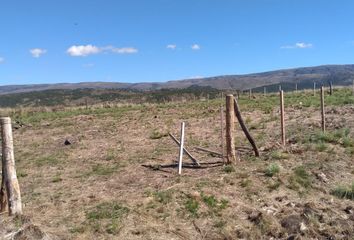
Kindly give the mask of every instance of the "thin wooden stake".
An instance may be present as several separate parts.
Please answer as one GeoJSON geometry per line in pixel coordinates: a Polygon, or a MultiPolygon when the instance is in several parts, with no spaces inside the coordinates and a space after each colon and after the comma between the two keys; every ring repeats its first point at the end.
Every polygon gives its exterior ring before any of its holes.
{"type": "Polygon", "coordinates": [[[221,140],[222,156],[223,161],[225,164],[225,157],[224,159],[225,154],[224,145],[224,132],[223,125],[224,119],[223,119],[224,117],[223,116],[224,112],[223,107],[221,104],[220,111],[220,119],[221,135],[221,140]]]}
{"type": "Polygon", "coordinates": [[[178,174],[181,175],[182,171],[182,162],[184,147],[183,148],[184,142],[184,132],[185,124],[183,121],[181,124],[181,132],[180,143],[179,160],[178,174]]]}
{"type": "Polygon", "coordinates": [[[317,95],[316,94],[316,82],[314,82],[313,85],[313,96],[317,95]]]}
{"type": "Polygon", "coordinates": [[[227,164],[231,164],[231,163],[236,161],[236,155],[235,148],[233,131],[235,127],[234,126],[234,97],[232,94],[228,94],[227,96],[226,94],[226,138],[227,164]]]}
{"type": "Polygon", "coordinates": [[[280,93],[280,104],[281,120],[281,133],[282,143],[284,147],[286,143],[285,136],[285,128],[284,111],[284,101],[283,90],[281,90],[280,93]]]}
{"type": "Polygon", "coordinates": [[[16,173],[14,154],[13,147],[13,141],[11,121],[10,117],[2,117],[0,120],[1,127],[2,145],[2,161],[4,172],[3,171],[5,182],[6,192],[7,196],[9,211],[9,215],[15,215],[22,214],[22,207],[20,189],[16,173]]]}
{"type": "Polygon", "coordinates": [[[325,132],[325,114],[324,99],[324,88],[322,85],[321,90],[321,123],[322,131],[325,132]]]}

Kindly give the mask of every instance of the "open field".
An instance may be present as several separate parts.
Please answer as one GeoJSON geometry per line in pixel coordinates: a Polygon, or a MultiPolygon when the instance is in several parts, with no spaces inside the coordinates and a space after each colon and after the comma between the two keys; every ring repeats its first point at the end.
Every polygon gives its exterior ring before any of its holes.
{"type": "MultiPolygon", "coordinates": [[[[32,112],[25,109],[9,110],[14,123],[14,137],[16,166],[21,188],[25,216],[14,218],[0,215],[0,232],[2,236],[33,223],[24,233],[39,239],[44,232],[56,239],[312,239],[354,239],[354,97],[349,89],[339,89],[331,96],[326,95],[327,133],[321,133],[319,92],[314,98],[312,92],[302,93],[285,93],[287,147],[280,146],[279,99],[277,94],[262,95],[258,94],[252,99],[242,95],[239,104],[245,121],[261,151],[261,158],[256,158],[248,151],[239,152],[241,161],[229,166],[221,166],[199,169],[183,169],[182,176],[178,176],[176,168],[153,169],[145,168],[141,164],[168,164],[177,160],[178,147],[168,136],[169,131],[178,137],[181,120],[186,122],[186,147],[202,162],[221,161],[217,157],[196,151],[194,147],[200,146],[220,152],[220,99],[163,104],[125,105],[117,107],[87,109],[83,107],[54,111],[32,112]],[[63,145],[67,138],[72,145],[63,145]]],[[[242,131],[236,123],[236,146],[248,146],[242,131]]],[[[184,162],[189,162],[188,158],[184,154],[184,162]]]]}

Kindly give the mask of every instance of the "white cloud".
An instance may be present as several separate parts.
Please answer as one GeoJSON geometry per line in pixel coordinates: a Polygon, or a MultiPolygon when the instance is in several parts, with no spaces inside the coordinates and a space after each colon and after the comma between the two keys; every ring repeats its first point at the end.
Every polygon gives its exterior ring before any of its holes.
{"type": "Polygon", "coordinates": [[[299,49],[312,48],[313,46],[313,44],[311,43],[298,42],[298,43],[293,44],[295,45],[288,45],[280,47],[283,49],[295,49],[295,48],[299,49]]]}
{"type": "Polygon", "coordinates": [[[133,54],[138,52],[138,49],[131,47],[126,47],[122,48],[112,48],[112,52],[120,54],[133,54]]]}
{"type": "Polygon", "coordinates": [[[74,45],[67,49],[67,52],[69,55],[77,57],[78,56],[86,56],[94,54],[97,54],[101,52],[101,49],[98,47],[91,45],[77,45],[79,46],[74,45]]]}
{"type": "Polygon", "coordinates": [[[174,44],[170,44],[165,47],[168,49],[175,50],[177,46],[174,44]]]}
{"type": "Polygon", "coordinates": [[[5,62],[5,59],[2,57],[0,57],[0,64],[5,62]]]}
{"type": "Polygon", "coordinates": [[[200,48],[200,45],[197,44],[193,44],[191,47],[192,50],[200,50],[201,46],[200,48]]]}
{"type": "Polygon", "coordinates": [[[44,54],[48,51],[46,49],[34,48],[35,49],[31,49],[29,50],[32,56],[32,57],[37,58],[42,57],[40,56],[44,54]]]}
{"type": "Polygon", "coordinates": [[[84,57],[85,56],[102,53],[113,52],[111,53],[126,54],[130,54],[137,53],[138,49],[131,47],[115,48],[117,47],[112,46],[108,46],[100,47],[92,45],[81,45],[77,46],[75,45],[70,47],[67,51],[68,54],[75,57],[80,56],[84,57]]]}

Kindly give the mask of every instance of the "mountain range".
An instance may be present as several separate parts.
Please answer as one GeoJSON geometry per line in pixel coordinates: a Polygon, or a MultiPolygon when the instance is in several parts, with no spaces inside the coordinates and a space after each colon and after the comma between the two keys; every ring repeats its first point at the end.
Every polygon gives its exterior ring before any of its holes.
{"type": "Polygon", "coordinates": [[[194,79],[178,80],[163,82],[119,83],[121,82],[93,82],[71,83],[43,84],[13,85],[0,86],[0,94],[6,94],[61,89],[65,90],[84,89],[121,89],[146,91],[164,89],[181,89],[193,86],[205,87],[209,87],[221,90],[234,89],[241,90],[245,90],[253,88],[258,88],[263,86],[286,85],[297,84],[299,89],[304,88],[311,87],[315,81],[318,85],[327,85],[330,81],[334,85],[342,85],[344,86],[352,84],[354,79],[354,64],[349,64],[345,65],[325,65],[313,67],[308,67],[288,69],[241,75],[227,75],[212,77],[194,79]]]}

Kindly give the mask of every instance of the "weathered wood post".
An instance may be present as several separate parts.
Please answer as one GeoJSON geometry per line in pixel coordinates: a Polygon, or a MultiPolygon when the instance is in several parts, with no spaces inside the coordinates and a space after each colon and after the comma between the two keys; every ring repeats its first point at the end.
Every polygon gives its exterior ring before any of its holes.
{"type": "Polygon", "coordinates": [[[284,101],[283,90],[281,90],[280,93],[280,105],[281,121],[281,133],[282,143],[284,147],[286,142],[285,137],[285,128],[284,111],[284,101]]]}
{"type": "Polygon", "coordinates": [[[181,124],[181,130],[180,143],[179,160],[178,170],[178,174],[181,175],[182,171],[182,161],[184,149],[184,132],[185,124],[183,121],[181,124]]]}
{"type": "Polygon", "coordinates": [[[16,173],[14,154],[13,143],[11,120],[9,117],[2,117],[0,119],[2,142],[2,162],[3,166],[6,191],[8,203],[9,211],[9,215],[13,215],[22,214],[22,207],[20,189],[16,173]]]}
{"type": "Polygon", "coordinates": [[[246,126],[241,115],[241,113],[239,109],[237,100],[235,98],[234,100],[234,110],[235,116],[236,116],[241,127],[246,137],[252,146],[255,153],[255,156],[259,157],[259,151],[254,140],[246,126]]]}
{"type": "Polygon", "coordinates": [[[333,85],[331,80],[329,83],[330,91],[330,95],[334,94],[333,93],[333,85]]]}
{"type": "Polygon", "coordinates": [[[313,85],[313,96],[315,96],[316,92],[316,82],[314,82],[313,85]]]}
{"type": "Polygon", "coordinates": [[[252,97],[252,89],[249,89],[249,99],[253,98],[252,97]]]}
{"type": "Polygon", "coordinates": [[[325,116],[324,101],[324,88],[322,85],[321,90],[321,123],[322,131],[325,132],[325,116]]]}
{"type": "MultiPolygon", "coordinates": [[[[221,135],[221,142],[222,154],[222,158],[224,164],[225,162],[225,157],[224,140],[224,111],[223,102],[222,103],[221,101],[220,112],[220,119],[221,135]]],[[[222,101],[223,101],[223,93],[221,93],[221,97],[222,101]]],[[[240,91],[237,91],[237,95],[239,92],[240,91]]]]}
{"type": "Polygon", "coordinates": [[[226,141],[227,159],[227,163],[229,164],[236,161],[236,156],[234,138],[233,132],[234,128],[234,97],[232,94],[228,94],[227,96],[226,94],[226,141]]]}
{"type": "Polygon", "coordinates": [[[296,82],[295,87],[295,93],[299,92],[298,91],[298,86],[296,82]]]}
{"type": "Polygon", "coordinates": [[[265,97],[267,93],[266,87],[265,86],[263,90],[265,90],[263,92],[265,97]]]}
{"type": "Polygon", "coordinates": [[[279,91],[283,90],[282,89],[281,85],[279,85],[279,91]]]}
{"type": "Polygon", "coordinates": [[[5,170],[4,171],[4,166],[2,163],[2,176],[0,190],[0,213],[5,212],[7,208],[6,205],[7,207],[7,200],[5,186],[5,178],[4,174],[5,170]]]}

